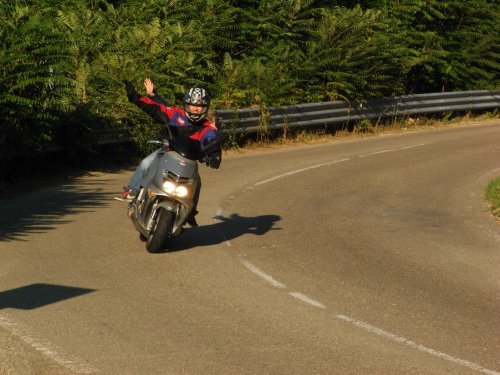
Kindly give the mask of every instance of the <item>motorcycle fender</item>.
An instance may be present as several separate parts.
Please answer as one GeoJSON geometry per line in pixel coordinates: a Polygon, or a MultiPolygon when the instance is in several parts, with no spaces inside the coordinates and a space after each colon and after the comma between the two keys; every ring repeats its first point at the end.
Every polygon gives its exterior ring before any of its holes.
{"type": "Polygon", "coordinates": [[[172,236],[178,235],[182,230],[182,226],[185,222],[188,211],[186,207],[178,202],[167,200],[159,202],[155,208],[155,216],[157,211],[160,207],[175,213],[175,218],[174,223],[172,229],[172,236]]]}
{"type": "Polygon", "coordinates": [[[163,200],[157,204],[156,210],[161,207],[169,211],[176,213],[178,209],[178,204],[174,202],[167,200],[163,200]]]}
{"type": "Polygon", "coordinates": [[[161,208],[165,209],[174,213],[175,213],[177,217],[178,208],[176,202],[168,200],[163,200],[159,202],[155,202],[151,213],[148,217],[148,221],[146,227],[148,232],[150,231],[153,225],[156,220],[158,214],[158,210],[161,208]]]}

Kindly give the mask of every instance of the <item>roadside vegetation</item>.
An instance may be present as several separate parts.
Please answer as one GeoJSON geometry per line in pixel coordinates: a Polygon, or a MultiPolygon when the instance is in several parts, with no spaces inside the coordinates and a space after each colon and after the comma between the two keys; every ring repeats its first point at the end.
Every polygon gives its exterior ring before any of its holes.
{"type": "Polygon", "coordinates": [[[397,132],[404,132],[454,126],[474,122],[479,124],[484,121],[495,120],[500,120],[500,115],[495,111],[479,114],[475,114],[467,113],[462,115],[451,113],[447,113],[433,116],[405,117],[393,119],[375,120],[364,120],[346,124],[342,127],[338,128],[324,128],[312,130],[308,129],[284,129],[276,133],[262,132],[251,137],[246,136],[238,142],[237,136],[234,142],[227,142],[228,149],[238,150],[239,149],[270,148],[296,144],[308,144],[323,143],[337,140],[349,137],[360,137],[397,132]]]}
{"type": "Polygon", "coordinates": [[[497,177],[490,182],[487,186],[485,191],[485,195],[486,199],[490,202],[491,206],[491,210],[493,214],[500,220],[500,177],[497,177]]]}
{"type": "MultiPolygon", "coordinates": [[[[334,100],[358,101],[403,94],[500,88],[500,27],[500,2],[488,0],[402,0],[398,1],[378,0],[264,0],[190,0],[0,0],[0,186],[8,180],[24,179],[27,174],[45,173],[45,166],[60,168],[88,165],[89,161],[105,164],[117,159],[130,160],[147,152],[146,140],[154,137],[159,127],[127,102],[122,81],[128,79],[141,89],[143,77],[150,76],[157,85],[159,93],[171,103],[177,103],[187,87],[200,84],[213,92],[213,109],[227,109],[254,106],[272,106],[334,100]],[[108,150],[99,149],[95,144],[100,132],[127,129],[136,142],[108,150]]],[[[356,133],[372,132],[374,127],[365,122],[357,125],[356,133]]],[[[284,138],[310,135],[288,132],[284,138]]]]}

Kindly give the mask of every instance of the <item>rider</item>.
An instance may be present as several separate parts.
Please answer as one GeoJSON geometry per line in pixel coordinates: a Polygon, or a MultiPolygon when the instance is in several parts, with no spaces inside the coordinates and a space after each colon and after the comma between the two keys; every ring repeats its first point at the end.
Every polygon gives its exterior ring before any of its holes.
{"type": "MultiPolygon", "coordinates": [[[[136,105],[152,117],[158,122],[167,124],[173,127],[182,127],[182,131],[189,135],[189,138],[199,141],[202,149],[206,147],[209,142],[215,138],[217,129],[214,123],[206,118],[207,113],[210,103],[210,97],[207,91],[202,88],[191,88],[185,93],[183,98],[184,108],[167,105],[163,100],[155,91],[155,87],[151,79],[147,78],[143,81],[148,96],[139,97],[135,89],[130,82],[125,81],[126,90],[129,101],[136,105]]],[[[131,201],[139,189],[141,180],[146,176],[150,167],[157,155],[161,149],[155,151],[141,161],[122,193],[114,198],[121,201],[131,201]]],[[[197,207],[201,186],[201,178],[193,198],[194,206],[186,222],[192,226],[198,226],[195,217],[198,212],[197,207]]],[[[221,149],[219,148],[207,156],[207,165],[215,169],[219,168],[221,161],[221,149]]]]}

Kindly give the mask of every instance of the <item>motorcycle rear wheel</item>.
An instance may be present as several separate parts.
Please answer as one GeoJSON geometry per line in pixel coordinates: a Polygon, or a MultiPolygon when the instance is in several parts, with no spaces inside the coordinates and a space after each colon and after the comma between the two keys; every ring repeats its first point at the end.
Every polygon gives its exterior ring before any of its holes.
{"type": "Polygon", "coordinates": [[[148,252],[153,253],[157,253],[167,248],[168,241],[170,232],[174,222],[174,213],[163,208],[159,208],[159,211],[157,216],[156,223],[152,229],[148,237],[146,244],[146,248],[148,252]]]}

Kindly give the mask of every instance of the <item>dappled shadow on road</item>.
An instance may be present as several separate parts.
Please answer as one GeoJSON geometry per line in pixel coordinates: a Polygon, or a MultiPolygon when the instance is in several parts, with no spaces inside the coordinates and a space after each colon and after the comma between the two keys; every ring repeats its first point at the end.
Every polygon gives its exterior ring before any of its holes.
{"type": "Polygon", "coordinates": [[[204,225],[188,229],[178,237],[171,240],[168,251],[172,252],[184,250],[202,246],[216,245],[248,234],[261,236],[272,230],[278,230],[281,228],[274,228],[275,223],[281,220],[281,217],[277,215],[264,215],[253,217],[244,217],[237,214],[233,214],[228,217],[218,216],[213,218],[218,221],[209,225],[204,225]]]}
{"type": "Polygon", "coordinates": [[[65,300],[93,292],[96,290],[83,288],[46,284],[39,284],[33,284],[18,288],[0,292],[0,310],[6,308],[12,308],[26,310],[30,310],[65,300]]]}
{"type": "Polygon", "coordinates": [[[70,222],[68,215],[74,214],[101,206],[110,201],[109,193],[103,193],[98,185],[106,181],[93,182],[88,180],[83,183],[74,183],[22,196],[9,200],[0,201],[0,241],[23,241],[29,234],[43,233],[53,229],[58,225],[70,222]]]}

